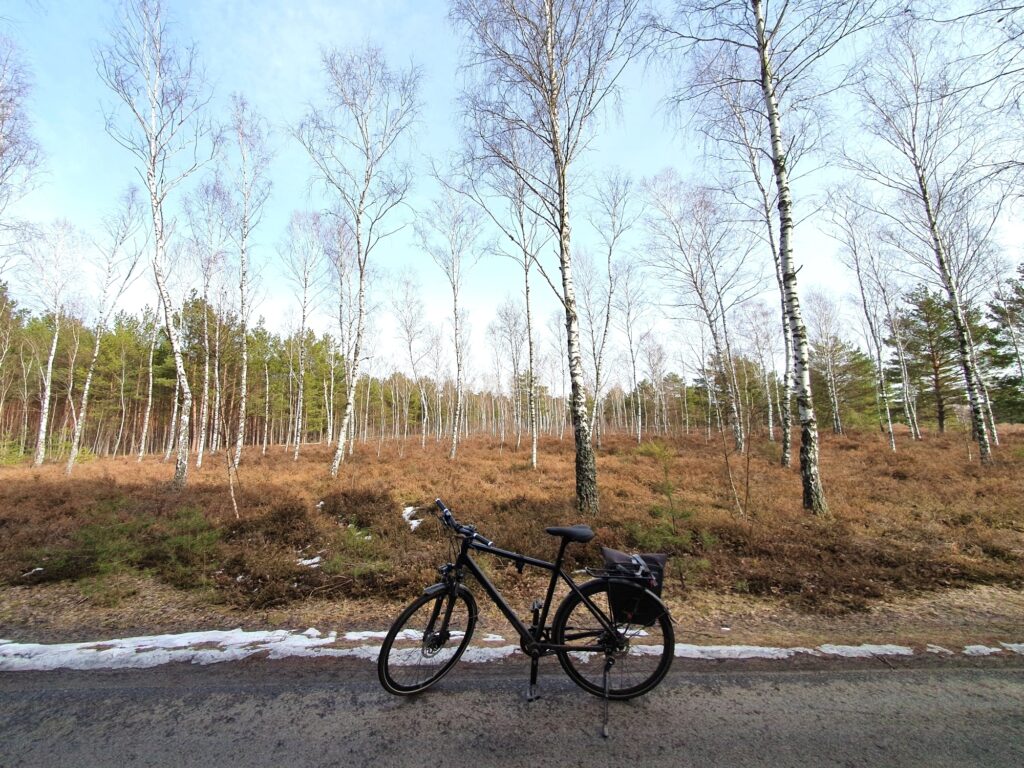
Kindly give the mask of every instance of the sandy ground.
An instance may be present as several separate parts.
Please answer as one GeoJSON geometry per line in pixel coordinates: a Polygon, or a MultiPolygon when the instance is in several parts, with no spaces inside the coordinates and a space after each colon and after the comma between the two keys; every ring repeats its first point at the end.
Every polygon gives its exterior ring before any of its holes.
{"type": "MultiPolygon", "coordinates": [[[[875,603],[868,610],[829,617],[800,612],[779,601],[697,592],[667,600],[676,624],[676,641],[697,644],[755,644],[785,646],[812,646],[824,643],[894,643],[922,647],[930,643],[953,645],[1024,641],[1024,592],[1001,587],[983,586],[908,596],[875,603]]],[[[99,593],[85,585],[61,584],[0,589],[0,638],[21,642],[68,642],[137,635],[211,629],[304,629],[312,626],[324,632],[386,629],[402,607],[400,602],[309,600],[278,609],[251,612],[210,604],[206,594],[183,592],[142,577],[127,577],[106,584],[99,593]]],[[[476,589],[483,615],[479,630],[497,633],[513,640],[514,632],[476,589]]],[[[508,596],[516,608],[527,605],[529,589],[508,596]]]]}

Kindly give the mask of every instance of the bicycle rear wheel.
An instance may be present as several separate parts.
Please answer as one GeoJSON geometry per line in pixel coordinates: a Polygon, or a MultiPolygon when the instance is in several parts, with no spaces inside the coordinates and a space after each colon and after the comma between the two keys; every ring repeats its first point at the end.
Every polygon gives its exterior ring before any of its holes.
{"type": "Polygon", "coordinates": [[[378,676],[384,688],[393,694],[406,695],[421,692],[441,679],[458,661],[470,641],[476,623],[477,607],[472,594],[460,584],[454,593],[447,590],[422,595],[406,608],[395,621],[384,640],[378,660],[378,676]]]}
{"type": "MultiPolygon", "coordinates": [[[[609,600],[608,583],[604,580],[595,580],[580,586],[581,592],[613,622],[616,637],[611,636],[592,611],[575,592],[570,592],[557,611],[552,627],[553,640],[556,644],[576,646],[576,650],[557,652],[558,659],[566,674],[578,685],[594,695],[605,696],[604,677],[605,664],[609,656],[614,660],[609,672],[608,698],[626,700],[643,694],[654,688],[666,675],[671,665],[674,652],[674,633],[668,613],[658,609],[658,617],[651,626],[616,622],[609,600]],[[617,648],[616,639],[625,647],[617,648]]],[[[620,589],[637,591],[636,600],[654,603],[656,599],[641,588],[618,585],[620,589]]]]}

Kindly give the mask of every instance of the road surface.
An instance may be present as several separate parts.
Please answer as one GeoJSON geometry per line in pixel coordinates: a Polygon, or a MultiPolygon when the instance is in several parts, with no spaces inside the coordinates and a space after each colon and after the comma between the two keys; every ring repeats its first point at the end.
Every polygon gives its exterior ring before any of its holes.
{"type": "Polygon", "coordinates": [[[373,665],[352,660],[251,661],[202,667],[178,664],[141,671],[0,673],[0,766],[277,766],[303,768],[318,766],[560,766],[643,768],[647,766],[951,766],[1024,766],[1024,664],[1019,660],[909,664],[871,660],[862,663],[696,662],[677,659],[668,678],[654,693],[633,702],[611,705],[611,739],[600,738],[601,701],[575,688],[552,659],[542,662],[542,699],[528,704],[524,698],[528,667],[522,658],[501,663],[459,666],[433,690],[410,700],[390,696],[379,687],[373,665]]]}

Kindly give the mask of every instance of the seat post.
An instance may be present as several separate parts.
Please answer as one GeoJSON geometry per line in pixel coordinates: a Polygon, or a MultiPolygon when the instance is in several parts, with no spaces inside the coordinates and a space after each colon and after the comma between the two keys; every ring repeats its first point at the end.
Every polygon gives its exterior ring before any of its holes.
{"type": "Polygon", "coordinates": [[[568,538],[562,537],[558,554],[555,561],[538,624],[538,631],[542,633],[546,624],[547,616],[552,603],[559,576],[564,558],[564,554],[567,547],[570,542],[568,538]]]}

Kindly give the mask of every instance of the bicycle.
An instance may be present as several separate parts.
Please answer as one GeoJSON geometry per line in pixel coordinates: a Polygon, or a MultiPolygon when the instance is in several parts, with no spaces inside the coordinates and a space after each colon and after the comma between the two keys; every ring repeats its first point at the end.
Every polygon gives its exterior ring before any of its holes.
{"type": "Polygon", "coordinates": [[[650,587],[660,587],[652,572],[639,561],[636,569],[624,569],[611,562],[606,569],[585,569],[594,579],[578,585],[562,567],[566,550],[571,543],[585,544],[596,536],[587,525],[546,527],[546,533],[562,538],[554,563],[496,547],[471,525],[458,523],[443,501],[436,499],[439,520],[460,543],[455,559],[439,567],[440,581],[426,588],[397,618],[384,639],[378,661],[378,675],[383,688],[396,695],[418,694],[441,680],[461,658],[474,634],[478,613],[475,597],[463,583],[467,574],[472,575],[519,635],[521,650],[532,659],[528,700],[535,700],[539,658],[555,654],[564,672],[582,689],[605,699],[603,735],[608,736],[608,700],[627,700],[649,692],[665,677],[673,661],[674,633],[668,609],[650,587]],[[519,574],[528,566],[552,572],[544,601],[533,601],[529,626],[517,615],[469,553],[482,552],[514,563],[519,574]],[[547,620],[559,580],[570,589],[558,607],[550,624],[547,620]]]}

